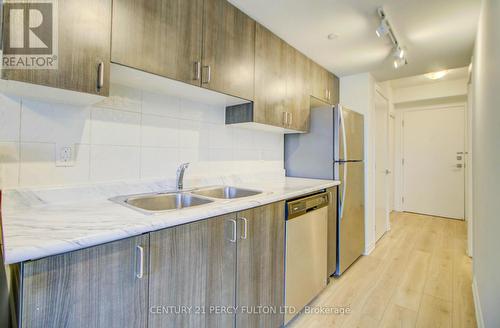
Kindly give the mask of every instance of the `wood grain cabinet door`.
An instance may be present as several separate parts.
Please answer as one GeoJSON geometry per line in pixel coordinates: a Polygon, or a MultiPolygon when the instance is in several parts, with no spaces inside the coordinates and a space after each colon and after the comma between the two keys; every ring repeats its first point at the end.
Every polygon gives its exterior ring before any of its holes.
{"type": "Polygon", "coordinates": [[[287,48],[287,80],[286,84],[287,88],[287,101],[286,110],[289,114],[287,122],[287,127],[293,130],[307,132],[309,129],[310,107],[310,96],[311,92],[310,81],[310,66],[308,58],[294,48],[288,45],[287,48]]]}
{"type": "Polygon", "coordinates": [[[281,311],[284,304],[284,258],[285,232],[284,202],[276,203],[244,211],[238,214],[239,229],[236,294],[237,305],[239,310],[237,316],[236,324],[237,328],[260,327],[279,328],[284,324],[284,317],[281,311]],[[275,309],[277,313],[263,313],[267,309],[275,309]],[[262,312],[258,312],[260,307],[262,312]]]}
{"type": "Polygon", "coordinates": [[[203,79],[202,86],[219,92],[249,100],[253,100],[254,96],[255,37],[255,21],[226,0],[205,0],[203,24],[203,79]]]}
{"type": "Polygon", "coordinates": [[[149,317],[149,327],[160,327],[164,328],[173,327],[205,327],[210,328],[234,326],[235,314],[224,314],[219,312],[223,307],[227,308],[234,307],[235,297],[236,247],[236,214],[213,218],[198,222],[151,233],[150,292],[149,302],[151,311],[149,317]]]}
{"type": "Polygon", "coordinates": [[[327,75],[325,70],[318,64],[313,61],[310,61],[310,69],[311,91],[311,95],[320,100],[327,102],[327,75]]]}
{"type": "Polygon", "coordinates": [[[333,80],[331,92],[331,97],[330,102],[332,105],[336,105],[339,104],[340,100],[339,101],[340,92],[340,88],[339,90],[340,85],[339,78],[336,76],[332,74],[333,80]]]}
{"type": "MultiPolygon", "coordinates": [[[[58,32],[57,69],[3,69],[1,78],[45,86],[105,96],[109,96],[109,78],[111,23],[111,0],[62,0],[57,2],[57,14],[52,17],[57,20],[58,32]]],[[[3,24],[4,43],[10,33],[9,29],[12,24],[3,24]]],[[[38,3],[34,2],[25,4],[27,10],[31,10],[38,3]]],[[[9,11],[3,10],[4,22],[8,20],[9,11]]]]}
{"type": "Polygon", "coordinates": [[[269,30],[257,23],[256,26],[255,69],[255,86],[254,109],[254,122],[281,127],[285,127],[285,121],[284,117],[286,110],[286,64],[287,44],[269,30]]]}
{"type": "Polygon", "coordinates": [[[21,317],[22,327],[31,328],[69,327],[76,328],[98,327],[107,328],[113,327],[120,328],[126,327],[135,328],[147,327],[148,277],[147,268],[149,249],[148,235],[141,236],[64,254],[24,263],[22,265],[22,304],[21,317]]]}
{"type": "Polygon", "coordinates": [[[201,81],[202,15],[203,11],[203,0],[113,0],[113,8],[111,61],[120,64],[187,83],[200,86],[201,81]]]}

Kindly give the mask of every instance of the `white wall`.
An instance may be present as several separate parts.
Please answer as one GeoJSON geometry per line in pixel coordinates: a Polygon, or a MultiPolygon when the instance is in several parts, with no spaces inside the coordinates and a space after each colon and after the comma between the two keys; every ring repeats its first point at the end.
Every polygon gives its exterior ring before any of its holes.
{"type": "Polygon", "coordinates": [[[475,299],[479,317],[479,325],[484,321],[484,327],[500,327],[500,195],[500,67],[498,63],[500,54],[500,0],[483,0],[473,63],[473,77],[472,81],[474,97],[473,137],[474,161],[473,171],[474,185],[473,207],[474,215],[474,232],[473,263],[475,299]]]}
{"type": "Polygon", "coordinates": [[[373,119],[374,103],[375,81],[371,74],[367,73],[353,75],[340,78],[340,103],[344,106],[365,115],[365,120],[365,254],[369,254],[375,247],[375,189],[374,148],[373,119]]]}
{"type": "Polygon", "coordinates": [[[78,107],[37,101],[0,94],[0,180],[5,188],[33,186],[66,185],[117,180],[131,180],[151,178],[174,178],[179,162],[193,162],[187,173],[187,177],[214,175],[225,175],[275,170],[283,173],[283,135],[228,126],[224,124],[225,108],[211,106],[165,95],[141,91],[118,85],[112,85],[110,98],[98,105],[90,107],[78,107]],[[56,150],[65,144],[76,145],[77,155],[74,167],[55,167],[56,150]]]}

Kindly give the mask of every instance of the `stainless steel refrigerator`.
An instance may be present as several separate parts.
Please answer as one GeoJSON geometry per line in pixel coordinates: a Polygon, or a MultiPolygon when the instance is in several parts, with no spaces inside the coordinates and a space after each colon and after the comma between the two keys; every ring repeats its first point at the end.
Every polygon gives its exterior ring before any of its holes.
{"type": "Polygon", "coordinates": [[[364,179],[364,119],[363,115],[338,105],[334,107],[314,99],[311,108],[310,132],[306,134],[294,134],[285,136],[285,167],[287,176],[322,179],[340,180],[336,221],[337,228],[336,243],[330,243],[332,248],[336,244],[336,264],[329,264],[328,273],[340,275],[361,256],[364,250],[365,230],[364,179]]]}

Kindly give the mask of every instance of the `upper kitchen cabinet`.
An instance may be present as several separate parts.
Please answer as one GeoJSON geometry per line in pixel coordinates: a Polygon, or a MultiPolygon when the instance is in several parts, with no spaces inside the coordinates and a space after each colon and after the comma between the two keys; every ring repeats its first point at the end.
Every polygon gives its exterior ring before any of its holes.
{"type": "Polygon", "coordinates": [[[285,127],[287,119],[286,106],[286,62],[288,45],[282,40],[266,28],[259,24],[256,25],[255,58],[255,92],[253,114],[253,118],[255,122],[280,127],[285,127]]]}
{"type": "Polygon", "coordinates": [[[202,86],[212,90],[249,100],[253,100],[254,94],[255,41],[255,21],[225,0],[205,0],[204,9],[203,34],[203,57],[202,86]]]}
{"type": "Polygon", "coordinates": [[[311,95],[314,97],[333,105],[337,102],[334,102],[335,98],[338,98],[338,79],[331,73],[315,62],[311,61],[310,75],[312,92],[311,95]],[[337,90],[335,90],[335,83],[337,86],[337,90]]]}
{"type": "Polygon", "coordinates": [[[195,85],[201,85],[201,65],[203,0],[113,0],[113,8],[111,58],[112,62],[195,85]]]}
{"type": "Polygon", "coordinates": [[[305,132],[309,130],[310,104],[310,96],[311,92],[310,81],[310,70],[309,59],[304,55],[291,46],[287,46],[286,69],[286,108],[287,114],[286,127],[293,130],[305,132]]]}
{"type": "MultiPolygon", "coordinates": [[[[2,78],[6,80],[25,82],[36,85],[80,92],[96,95],[107,96],[109,92],[109,73],[111,14],[111,0],[66,0],[56,2],[57,6],[33,1],[25,3],[3,3],[3,24],[2,35],[4,63],[8,58],[17,58],[17,63],[24,59],[25,64],[23,69],[2,69],[2,78]],[[40,26],[36,29],[28,29],[27,25],[21,23],[36,13],[41,19],[40,26]],[[37,58],[36,65],[26,62],[30,58],[37,58]],[[25,33],[15,33],[20,31],[25,33]]],[[[33,95],[44,92],[31,90],[33,95]]],[[[14,91],[19,91],[23,87],[16,87],[14,91]]]]}
{"type": "Polygon", "coordinates": [[[333,81],[332,91],[331,92],[330,103],[334,105],[339,104],[340,102],[339,95],[340,97],[340,82],[338,77],[332,74],[330,76],[332,77],[333,81]]]}
{"type": "Polygon", "coordinates": [[[310,80],[310,60],[305,56],[282,40],[268,29],[257,23],[255,37],[255,94],[253,103],[226,107],[226,124],[246,124],[257,128],[278,129],[286,133],[308,132],[310,111],[309,104],[311,91],[310,80]]]}

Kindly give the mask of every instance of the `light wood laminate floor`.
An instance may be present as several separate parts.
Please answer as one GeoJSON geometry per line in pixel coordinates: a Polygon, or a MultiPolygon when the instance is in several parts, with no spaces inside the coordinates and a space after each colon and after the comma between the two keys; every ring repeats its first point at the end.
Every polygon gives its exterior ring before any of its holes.
{"type": "Polygon", "coordinates": [[[368,256],[361,257],[341,278],[333,279],[324,291],[311,305],[315,307],[350,307],[351,314],[303,314],[287,326],[292,328],[337,327],[468,327],[476,327],[471,281],[471,260],[466,254],[466,223],[462,221],[405,213],[392,213],[391,218],[391,230],[379,240],[375,250],[368,256]]]}

